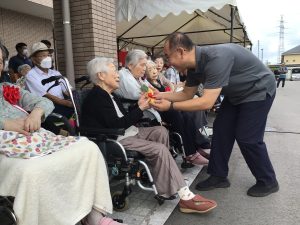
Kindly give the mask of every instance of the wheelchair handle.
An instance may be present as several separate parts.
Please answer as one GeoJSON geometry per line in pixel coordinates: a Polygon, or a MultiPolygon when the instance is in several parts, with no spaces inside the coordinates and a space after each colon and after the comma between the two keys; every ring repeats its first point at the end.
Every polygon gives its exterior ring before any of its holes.
{"type": "MultiPolygon", "coordinates": [[[[40,82],[44,85],[47,83],[55,81],[55,82],[48,90],[54,87],[55,86],[57,86],[61,83],[57,81],[60,79],[61,79],[65,82],[67,90],[70,96],[72,104],[73,104],[75,116],[76,124],[76,125],[78,129],[80,125],[79,122],[79,118],[78,113],[74,99],[73,94],[71,88],[71,86],[67,78],[63,76],[53,76],[46,79],[44,79],[40,82]]],[[[79,135],[80,137],[80,132],[79,135]]]]}
{"type": "Polygon", "coordinates": [[[51,76],[51,77],[44,79],[41,81],[41,84],[44,85],[51,82],[56,81],[63,78],[63,76],[51,76]]]}

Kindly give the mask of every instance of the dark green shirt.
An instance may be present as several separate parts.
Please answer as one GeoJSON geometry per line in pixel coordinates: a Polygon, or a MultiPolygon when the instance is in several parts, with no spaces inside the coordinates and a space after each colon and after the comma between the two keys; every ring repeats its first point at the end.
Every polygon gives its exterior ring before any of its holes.
{"type": "Polygon", "coordinates": [[[195,70],[189,70],[187,75],[186,86],[192,87],[193,86],[198,86],[201,82],[204,86],[204,89],[209,89],[222,88],[221,94],[225,95],[233,105],[235,105],[247,102],[264,100],[266,98],[266,94],[273,96],[276,91],[276,85],[275,78],[271,70],[266,66],[254,55],[250,51],[239,45],[233,44],[222,44],[220,45],[216,45],[201,47],[196,46],[196,66],[195,70]]]}

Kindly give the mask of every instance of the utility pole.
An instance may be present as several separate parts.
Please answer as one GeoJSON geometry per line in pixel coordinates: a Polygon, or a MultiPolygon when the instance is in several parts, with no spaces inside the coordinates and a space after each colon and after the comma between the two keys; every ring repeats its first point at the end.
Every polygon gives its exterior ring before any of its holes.
{"type": "Polygon", "coordinates": [[[263,48],[261,48],[261,60],[263,63],[263,48]]]}
{"type": "Polygon", "coordinates": [[[279,29],[280,27],[279,35],[279,39],[278,54],[278,60],[277,58],[278,63],[281,63],[281,56],[284,51],[284,28],[285,30],[283,16],[282,14],[281,17],[280,24],[279,29]]]}

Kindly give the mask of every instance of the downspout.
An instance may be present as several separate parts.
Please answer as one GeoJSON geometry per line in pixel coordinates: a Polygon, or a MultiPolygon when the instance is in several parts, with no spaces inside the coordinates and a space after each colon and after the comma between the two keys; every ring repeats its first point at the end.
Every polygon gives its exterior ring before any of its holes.
{"type": "Polygon", "coordinates": [[[233,41],[233,24],[234,20],[235,6],[232,6],[231,4],[231,19],[230,23],[231,21],[230,26],[231,26],[230,29],[231,27],[230,36],[230,43],[234,42],[233,41]]]}
{"type": "Polygon", "coordinates": [[[65,63],[65,73],[72,87],[75,87],[75,77],[73,56],[72,41],[71,29],[70,18],[70,7],[69,0],[62,0],[62,7],[63,19],[64,39],[64,43],[65,63]]]}

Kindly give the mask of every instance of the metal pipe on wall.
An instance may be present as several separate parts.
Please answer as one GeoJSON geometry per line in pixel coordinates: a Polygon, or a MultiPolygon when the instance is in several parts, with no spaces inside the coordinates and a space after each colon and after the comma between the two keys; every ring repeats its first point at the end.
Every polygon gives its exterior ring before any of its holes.
{"type": "Polygon", "coordinates": [[[70,7],[69,0],[62,0],[62,14],[63,18],[64,38],[64,42],[65,62],[65,73],[70,83],[74,88],[75,86],[75,78],[74,63],[73,58],[72,39],[71,31],[70,14],[70,7]]]}
{"type": "Polygon", "coordinates": [[[230,29],[231,29],[230,34],[230,43],[234,42],[233,41],[233,33],[234,19],[235,10],[235,6],[232,6],[231,4],[231,19],[230,23],[231,21],[230,26],[231,26],[230,29]]]}

